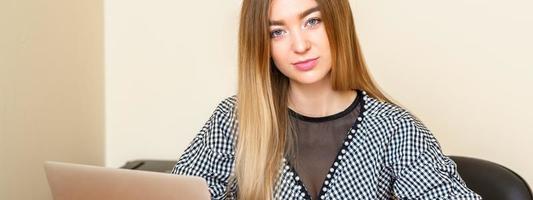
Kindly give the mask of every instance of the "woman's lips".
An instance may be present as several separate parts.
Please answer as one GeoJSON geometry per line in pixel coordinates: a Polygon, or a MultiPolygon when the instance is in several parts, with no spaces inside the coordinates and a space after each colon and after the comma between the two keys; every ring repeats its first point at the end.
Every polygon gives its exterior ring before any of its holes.
{"type": "Polygon", "coordinates": [[[292,64],[295,66],[296,70],[297,69],[301,71],[306,71],[310,70],[315,67],[318,62],[318,59],[319,57],[311,59],[310,59],[303,61],[295,63],[292,64]]]}

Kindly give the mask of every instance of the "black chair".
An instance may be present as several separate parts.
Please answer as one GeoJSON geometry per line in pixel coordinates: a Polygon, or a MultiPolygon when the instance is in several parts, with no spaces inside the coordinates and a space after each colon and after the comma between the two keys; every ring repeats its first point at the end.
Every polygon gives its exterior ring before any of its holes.
{"type": "MultiPolygon", "coordinates": [[[[533,200],[533,195],[526,181],[513,171],[501,165],[491,162],[479,159],[457,156],[449,156],[457,165],[458,171],[468,187],[483,197],[484,200],[533,200]]],[[[120,168],[148,171],[170,173],[177,161],[165,160],[135,160],[126,163],[126,164],[120,168]]]]}
{"type": "Polygon", "coordinates": [[[484,200],[533,200],[533,196],[530,188],[525,180],[516,173],[509,169],[496,163],[480,159],[457,156],[449,156],[457,165],[459,173],[469,188],[483,197],[484,200]]]}

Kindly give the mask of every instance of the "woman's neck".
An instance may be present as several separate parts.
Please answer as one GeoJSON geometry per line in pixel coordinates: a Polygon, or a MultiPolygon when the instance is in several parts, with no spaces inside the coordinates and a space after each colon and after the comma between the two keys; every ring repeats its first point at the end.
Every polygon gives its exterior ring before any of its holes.
{"type": "Polygon", "coordinates": [[[300,84],[291,80],[289,88],[288,107],[292,110],[307,117],[319,117],[332,115],[341,112],[351,105],[357,94],[357,92],[353,90],[339,91],[334,91],[332,88],[330,79],[327,78],[312,84],[300,84]]]}

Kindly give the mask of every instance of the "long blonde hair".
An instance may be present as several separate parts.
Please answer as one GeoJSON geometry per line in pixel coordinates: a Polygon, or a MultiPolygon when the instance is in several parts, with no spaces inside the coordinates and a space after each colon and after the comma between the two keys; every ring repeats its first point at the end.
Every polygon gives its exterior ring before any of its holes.
{"type": "MultiPolygon", "coordinates": [[[[238,60],[237,118],[239,123],[236,152],[235,178],[238,185],[238,199],[272,199],[276,180],[283,156],[291,155],[295,147],[295,135],[290,129],[287,106],[289,82],[288,78],[281,73],[273,63],[270,53],[269,14],[271,0],[243,0],[240,18],[238,60]]],[[[383,101],[391,102],[377,86],[372,79],[367,69],[357,38],[352,14],[348,0],[317,0],[330,45],[333,64],[331,71],[332,86],[334,90],[344,90],[363,89],[368,95],[383,101]]]]}

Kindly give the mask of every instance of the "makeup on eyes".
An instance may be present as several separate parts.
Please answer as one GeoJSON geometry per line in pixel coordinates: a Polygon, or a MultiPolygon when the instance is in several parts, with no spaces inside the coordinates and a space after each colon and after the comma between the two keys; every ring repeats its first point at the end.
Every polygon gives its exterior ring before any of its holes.
{"type": "MultiPolygon", "coordinates": [[[[307,19],[304,23],[304,26],[306,26],[312,21],[317,21],[313,24],[309,25],[310,27],[314,27],[318,25],[322,22],[321,18],[318,16],[314,17],[311,17],[307,19]]],[[[276,28],[270,31],[270,37],[273,38],[281,37],[281,35],[275,35],[275,33],[283,32],[285,30],[278,28],[276,28]]],[[[273,26],[283,26],[281,25],[270,25],[273,26]]]]}

